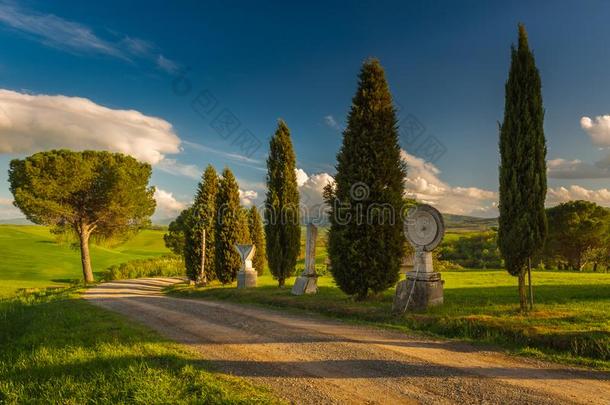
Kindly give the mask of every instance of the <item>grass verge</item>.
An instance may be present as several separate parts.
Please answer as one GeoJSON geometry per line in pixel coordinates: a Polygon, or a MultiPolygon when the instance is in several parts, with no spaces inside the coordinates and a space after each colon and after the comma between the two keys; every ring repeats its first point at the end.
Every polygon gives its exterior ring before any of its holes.
{"type": "Polygon", "coordinates": [[[120,316],[96,307],[79,298],[76,288],[43,290],[0,301],[0,403],[57,403],[70,404],[93,403],[277,403],[270,393],[240,379],[213,372],[204,361],[196,360],[196,355],[184,346],[166,341],[150,330],[128,322],[120,316]]]}
{"type": "Polygon", "coordinates": [[[278,289],[276,283],[268,276],[259,277],[259,287],[239,291],[232,286],[213,285],[206,288],[178,286],[170,290],[170,294],[196,298],[230,300],[234,302],[304,310],[342,319],[406,331],[420,331],[438,336],[468,340],[501,346],[513,352],[568,364],[583,365],[610,371],[610,274],[550,272],[534,272],[536,309],[527,315],[519,313],[515,279],[502,270],[444,271],[445,289],[445,305],[423,312],[392,316],[391,311],[394,289],[388,290],[378,296],[363,302],[354,301],[339,290],[330,277],[320,277],[318,295],[294,297],[290,293],[290,281],[285,289],[278,289]]]}

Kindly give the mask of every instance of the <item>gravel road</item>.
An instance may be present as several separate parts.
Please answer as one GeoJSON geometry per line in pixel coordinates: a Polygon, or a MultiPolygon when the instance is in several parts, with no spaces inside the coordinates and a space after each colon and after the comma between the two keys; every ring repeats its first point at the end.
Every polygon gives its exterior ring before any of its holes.
{"type": "Polygon", "coordinates": [[[87,290],[83,297],[96,305],[123,314],[154,329],[169,338],[192,347],[220,371],[245,378],[270,387],[279,397],[298,404],[344,403],[415,403],[434,404],[477,403],[500,404],[556,404],[571,403],[610,404],[610,373],[591,371],[509,356],[498,352],[488,351],[460,342],[429,339],[402,333],[346,324],[315,316],[295,315],[272,310],[221,302],[168,297],[162,294],[162,288],[179,280],[168,278],[156,278],[108,282],[87,290]]]}

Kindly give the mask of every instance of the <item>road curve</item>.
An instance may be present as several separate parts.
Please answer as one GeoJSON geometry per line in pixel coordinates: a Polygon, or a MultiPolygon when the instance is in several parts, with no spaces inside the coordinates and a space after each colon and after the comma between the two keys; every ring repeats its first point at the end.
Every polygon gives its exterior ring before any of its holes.
{"type": "Polygon", "coordinates": [[[180,280],[168,278],[117,281],[101,284],[86,291],[83,297],[96,305],[125,315],[152,328],[169,338],[192,347],[220,371],[249,379],[255,383],[267,385],[281,397],[291,402],[300,404],[341,403],[424,403],[435,404],[476,403],[519,404],[523,403],[552,404],[565,403],[610,404],[610,373],[584,370],[508,356],[498,352],[485,351],[464,343],[415,337],[402,333],[352,325],[313,316],[287,314],[277,311],[223,302],[176,298],[163,295],[162,288],[180,280]]]}

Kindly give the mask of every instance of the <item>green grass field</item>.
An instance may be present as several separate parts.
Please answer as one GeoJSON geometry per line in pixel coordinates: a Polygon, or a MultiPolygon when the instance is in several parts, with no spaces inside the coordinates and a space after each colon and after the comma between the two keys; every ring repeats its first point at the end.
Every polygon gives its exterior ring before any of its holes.
{"type": "Polygon", "coordinates": [[[153,404],[217,403],[222,404],[247,403],[272,403],[277,402],[269,393],[240,379],[217,373],[184,346],[169,342],[146,328],[135,325],[119,315],[98,308],[80,299],[75,288],[29,294],[22,294],[10,299],[0,300],[0,404],[33,403],[81,404],[85,403],[106,404],[122,403],[153,404]]]}
{"type": "Polygon", "coordinates": [[[257,289],[238,290],[233,286],[214,285],[207,288],[179,287],[170,293],[209,299],[224,299],[244,303],[252,303],[311,311],[350,320],[406,330],[418,330],[441,336],[465,339],[501,345],[511,350],[531,355],[610,370],[610,274],[554,272],[547,271],[533,272],[535,302],[535,310],[528,315],[519,314],[516,280],[502,270],[467,270],[444,272],[445,288],[445,304],[424,313],[410,313],[403,316],[390,315],[394,289],[387,290],[379,296],[363,302],[356,302],[341,292],[335,285],[331,277],[326,276],[319,279],[319,291],[318,295],[294,297],[289,292],[294,279],[288,280],[284,289],[277,289],[277,282],[267,275],[258,278],[259,285],[257,289]]]}
{"type": "MultiPolygon", "coordinates": [[[[82,280],[82,275],[79,249],[74,249],[67,243],[58,244],[55,238],[47,228],[38,226],[0,225],[0,297],[9,295],[21,288],[36,288],[50,286],[64,285],[72,280],[82,280]]],[[[91,249],[92,263],[94,272],[98,274],[111,265],[126,262],[133,259],[145,258],[165,254],[169,252],[165,247],[162,239],[163,231],[151,230],[144,230],[123,245],[113,248],[92,245],[91,249]]]]}

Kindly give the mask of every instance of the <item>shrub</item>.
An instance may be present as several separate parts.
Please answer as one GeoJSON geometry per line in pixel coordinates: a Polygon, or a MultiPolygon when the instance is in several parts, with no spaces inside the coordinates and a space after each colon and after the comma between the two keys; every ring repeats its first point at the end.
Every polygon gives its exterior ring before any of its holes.
{"type": "Polygon", "coordinates": [[[116,265],[111,266],[103,273],[102,278],[105,281],[149,277],[164,277],[185,276],[185,268],[183,260],[179,256],[171,255],[165,255],[163,256],[146,259],[139,259],[116,265]]]}

